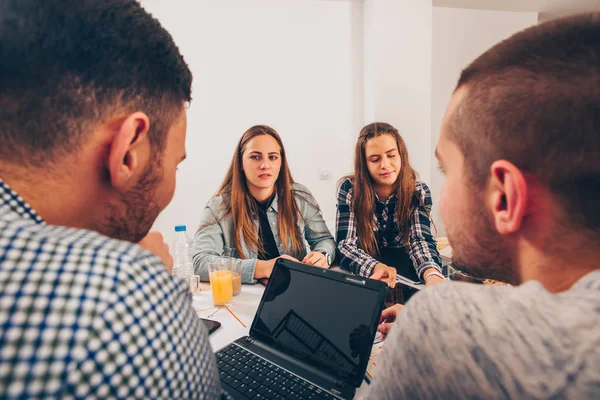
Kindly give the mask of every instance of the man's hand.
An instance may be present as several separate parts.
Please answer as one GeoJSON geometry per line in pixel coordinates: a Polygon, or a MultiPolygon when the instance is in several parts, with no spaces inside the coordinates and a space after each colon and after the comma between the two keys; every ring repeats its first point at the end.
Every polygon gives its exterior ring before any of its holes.
{"type": "Polygon", "coordinates": [[[390,307],[384,310],[383,311],[380,318],[380,324],[377,330],[382,334],[383,340],[388,335],[393,325],[393,323],[396,319],[403,307],[400,303],[390,307]]]}
{"type": "Polygon", "coordinates": [[[160,258],[165,266],[167,270],[170,274],[172,273],[173,263],[173,259],[169,251],[169,245],[165,242],[161,233],[157,231],[152,231],[147,234],[138,244],[139,245],[160,258]]]}
{"type": "Polygon", "coordinates": [[[327,257],[322,253],[318,251],[314,251],[309,253],[303,258],[302,263],[304,263],[318,267],[326,269],[330,267],[329,266],[327,262],[327,257]]]}
{"type": "Polygon", "coordinates": [[[388,266],[382,263],[378,263],[374,268],[372,273],[370,277],[372,279],[379,280],[383,281],[387,283],[389,287],[394,288],[396,284],[396,269],[388,266]]]}

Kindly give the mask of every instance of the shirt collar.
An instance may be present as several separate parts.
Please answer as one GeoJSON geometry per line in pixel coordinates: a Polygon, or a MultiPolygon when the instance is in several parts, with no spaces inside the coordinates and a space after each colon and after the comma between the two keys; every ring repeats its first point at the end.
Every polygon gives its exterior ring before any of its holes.
{"type": "Polygon", "coordinates": [[[269,204],[266,208],[262,203],[255,199],[253,199],[259,208],[260,209],[262,208],[265,212],[271,210],[269,209],[273,209],[276,213],[277,211],[277,194],[276,192],[268,199],[267,200],[269,204]]]}
{"type": "Polygon", "coordinates": [[[39,215],[25,200],[0,178],[0,207],[8,207],[8,209],[22,217],[33,221],[37,224],[45,224],[44,220],[39,215]]]}
{"type": "Polygon", "coordinates": [[[271,204],[269,208],[267,209],[272,209],[273,211],[277,213],[278,211],[278,195],[276,191],[271,202],[271,204]]]}
{"type": "Polygon", "coordinates": [[[600,270],[595,270],[580,278],[570,289],[581,288],[600,290],[600,270]]]}
{"type": "Polygon", "coordinates": [[[375,191],[374,192],[375,198],[377,202],[385,206],[389,205],[394,203],[398,193],[394,192],[386,199],[386,201],[381,201],[379,197],[375,191]]]}

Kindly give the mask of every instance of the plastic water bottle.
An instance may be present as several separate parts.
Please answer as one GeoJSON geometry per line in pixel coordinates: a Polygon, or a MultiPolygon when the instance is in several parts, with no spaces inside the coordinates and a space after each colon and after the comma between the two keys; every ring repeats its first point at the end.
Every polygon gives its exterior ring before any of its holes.
{"type": "Polygon", "coordinates": [[[172,275],[177,278],[185,279],[191,287],[190,278],[194,276],[194,271],[192,257],[193,242],[187,234],[185,225],[179,225],[174,227],[176,233],[175,240],[171,248],[171,254],[173,258],[173,266],[172,275]]]}

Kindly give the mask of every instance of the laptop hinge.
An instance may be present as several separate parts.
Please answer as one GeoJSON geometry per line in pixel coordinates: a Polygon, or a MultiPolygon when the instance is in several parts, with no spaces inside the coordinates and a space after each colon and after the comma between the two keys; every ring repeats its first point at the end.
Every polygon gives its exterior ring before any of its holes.
{"type": "Polygon", "coordinates": [[[256,339],[251,339],[251,343],[270,353],[271,353],[308,371],[311,373],[323,378],[327,381],[333,386],[339,387],[341,388],[347,385],[342,379],[333,375],[318,369],[311,365],[295,358],[291,357],[283,352],[271,346],[256,339]]]}

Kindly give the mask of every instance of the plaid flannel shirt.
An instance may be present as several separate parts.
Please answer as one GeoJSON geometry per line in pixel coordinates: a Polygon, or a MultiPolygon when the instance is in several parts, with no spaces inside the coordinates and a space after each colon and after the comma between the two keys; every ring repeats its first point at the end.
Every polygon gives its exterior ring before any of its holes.
{"type": "Polygon", "coordinates": [[[216,398],[220,396],[218,374],[206,330],[192,308],[190,296],[183,281],[176,281],[168,274],[160,259],[138,246],[106,237],[91,231],[47,225],[37,213],[16,193],[0,180],[0,399],[35,398],[95,399],[99,398],[180,399],[216,398]]]}
{"type": "MultiPolygon", "coordinates": [[[[359,247],[355,215],[352,209],[353,193],[351,179],[347,178],[342,183],[339,189],[337,198],[336,233],[341,267],[361,276],[369,277],[378,261],[359,247]]],[[[435,268],[441,272],[442,262],[433,236],[431,232],[431,219],[426,212],[431,212],[432,202],[430,191],[425,183],[417,181],[415,194],[424,201],[425,209],[419,200],[409,219],[410,227],[408,252],[418,276],[422,278],[422,273],[429,268],[435,268]]],[[[376,194],[376,210],[373,219],[373,226],[378,242],[379,249],[390,248],[403,248],[402,233],[402,226],[397,222],[396,213],[397,196],[393,194],[384,202],[380,202],[376,194]]]]}

